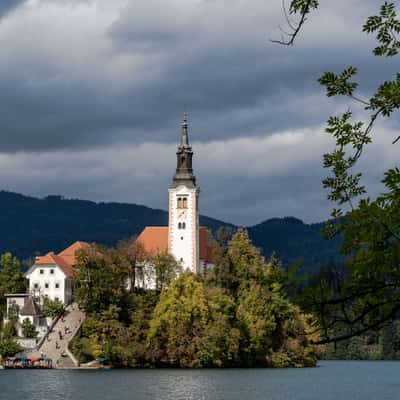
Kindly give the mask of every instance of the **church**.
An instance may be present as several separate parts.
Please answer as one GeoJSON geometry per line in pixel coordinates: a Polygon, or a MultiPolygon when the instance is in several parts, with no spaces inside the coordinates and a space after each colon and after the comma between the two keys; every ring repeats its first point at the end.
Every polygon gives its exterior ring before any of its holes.
{"type": "MultiPolygon", "coordinates": [[[[152,257],[164,252],[171,254],[181,266],[183,271],[188,270],[194,273],[200,273],[213,267],[213,252],[208,240],[209,236],[208,228],[199,226],[199,197],[200,191],[193,173],[193,152],[189,143],[187,115],[185,113],[182,125],[181,142],[176,152],[177,160],[176,171],[169,189],[169,225],[164,227],[148,226],[140,234],[137,239],[143,246],[147,254],[152,257]]],[[[75,268],[77,264],[76,256],[80,250],[86,250],[91,247],[87,242],[77,241],[64,250],[58,253],[50,252],[43,256],[37,256],[34,263],[25,274],[28,284],[28,292],[19,294],[6,294],[7,304],[4,322],[16,316],[21,326],[23,320],[27,318],[35,325],[40,337],[45,335],[49,327],[49,322],[43,317],[41,309],[45,298],[60,301],[65,307],[73,301],[73,292],[75,284],[75,268]]],[[[150,274],[146,282],[138,280],[135,284],[139,287],[146,289],[155,289],[155,277],[150,274]]]]}
{"type": "Polygon", "coordinates": [[[189,143],[187,114],[185,112],[182,125],[181,141],[176,154],[177,158],[176,171],[169,189],[169,224],[165,227],[147,227],[142,231],[137,240],[142,243],[147,253],[154,256],[161,252],[169,252],[181,265],[183,270],[188,270],[194,273],[199,273],[213,266],[212,248],[209,243],[208,238],[209,234],[207,228],[199,226],[199,198],[200,190],[196,183],[196,179],[193,172],[193,150],[189,143]]]}

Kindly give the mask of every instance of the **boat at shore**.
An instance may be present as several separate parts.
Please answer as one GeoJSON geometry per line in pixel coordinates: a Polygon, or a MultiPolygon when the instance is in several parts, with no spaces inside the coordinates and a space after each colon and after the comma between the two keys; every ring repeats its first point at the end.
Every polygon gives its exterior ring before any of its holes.
{"type": "Polygon", "coordinates": [[[46,357],[32,357],[28,358],[28,357],[23,356],[21,357],[13,357],[5,359],[2,366],[0,366],[1,369],[52,369],[53,367],[51,359],[46,357]]]}

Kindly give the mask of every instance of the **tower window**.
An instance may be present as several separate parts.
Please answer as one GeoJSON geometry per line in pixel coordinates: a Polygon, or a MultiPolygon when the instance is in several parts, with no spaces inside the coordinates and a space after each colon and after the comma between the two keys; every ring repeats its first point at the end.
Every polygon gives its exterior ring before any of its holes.
{"type": "Polygon", "coordinates": [[[177,208],[180,209],[184,209],[188,208],[188,200],[186,196],[179,196],[177,199],[177,208]]]}
{"type": "Polygon", "coordinates": [[[183,240],[184,239],[182,235],[181,240],[183,240]]]}
{"type": "Polygon", "coordinates": [[[185,229],[186,227],[186,225],[184,221],[181,226],[182,226],[182,229],[185,229]]]}
{"type": "Polygon", "coordinates": [[[182,225],[179,221],[178,225],[178,229],[182,229],[182,225]]]}

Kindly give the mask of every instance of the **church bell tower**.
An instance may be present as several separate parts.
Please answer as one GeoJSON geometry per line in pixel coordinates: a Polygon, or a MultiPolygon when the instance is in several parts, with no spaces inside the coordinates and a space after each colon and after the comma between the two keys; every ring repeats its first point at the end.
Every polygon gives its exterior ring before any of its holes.
{"type": "Polygon", "coordinates": [[[169,253],[173,255],[177,261],[181,263],[183,270],[189,270],[195,273],[199,273],[199,216],[198,211],[199,189],[196,185],[196,180],[193,171],[192,163],[193,153],[191,146],[189,144],[187,114],[185,112],[182,125],[181,142],[177,150],[177,163],[176,172],[169,190],[169,224],[168,247],[169,253]]]}

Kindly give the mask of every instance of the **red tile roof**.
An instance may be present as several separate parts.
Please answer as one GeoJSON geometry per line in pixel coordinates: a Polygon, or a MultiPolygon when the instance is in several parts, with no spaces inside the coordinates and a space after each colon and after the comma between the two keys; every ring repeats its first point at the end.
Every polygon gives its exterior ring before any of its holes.
{"type": "Polygon", "coordinates": [[[168,227],[145,227],[136,240],[142,244],[145,250],[150,256],[154,256],[160,253],[168,251],[168,227]]]}
{"type": "Polygon", "coordinates": [[[64,250],[57,255],[61,257],[66,261],[66,262],[73,266],[77,265],[76,255],[79,250],[87,250],[91,247],[88,243],[80,241],[77,241],[64,250]]]}
{"type": "Polygon", "coordinates": [[[68,263],[61,257],[57,255],[52,252],[48,252],[45,256],[41,256],[37,257],[35,261],[35,265],[43,266],[46,265],[55,265],[59,267],[65,274],[68,277],[73,277],[74,275],[73,266],[68,263]]]}
{"type": "MultiPolygon", "coordinates": [[[[168,251],[168,227],[145,227],[144,229],[138,237],[137,240],[142,243],[147,253],[153,256],[159,254],[159,253],[168,251]]],[[[205,227],[199,227],[199,244],[200,260],[209,262],[210,264],[213,260],[213,256],[212,249],[208,242],[208,229],[205,227]]]]}
{"type": "Polygon", "coordinates": [[[72,278],[74,277],[74,268],[76,264],[76,252],[83,249],[87,249],[91,246],[88,243],[84,242],[77,241],[57,255],[52,252],[50,252],[43,256],[36,257],[35,265],[57,265],[64,273],[67,277],[72,278]]]}

